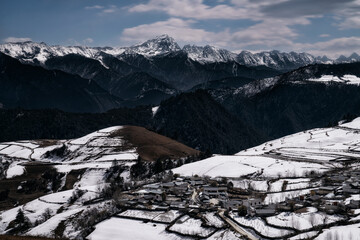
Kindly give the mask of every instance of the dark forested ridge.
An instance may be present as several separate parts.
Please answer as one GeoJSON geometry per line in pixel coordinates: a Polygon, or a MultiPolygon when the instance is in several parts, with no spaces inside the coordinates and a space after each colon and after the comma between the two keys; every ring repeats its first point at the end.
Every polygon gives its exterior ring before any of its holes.
{"type": "Polygon", "coordinates": [[[224,92],[224,88],[213,90],[209,89],[213,97],[219,101],[227,110],[237,116],[244,123],[248,126],[257,130],[265,136],[266,140],[272,139],[305,130],[317,127],[324,127],[336,123],[347,115],[360,115],[360,85],[336,81],[324,82],[308,81],[308,79],[314,79],[319,78],[324,75],[329,75],[340,78],[348,74],[360,77],[360,63],[349,63],[347,64],[328,65],[322,64],[312,65],[289,72],[274,78],[266,85],[263,80],[254,81],[241,88],[230,90],[224,92]]]}
{"type": "Polygon", "coordinates": [[[194,93],[184,93],[170,99],[163,101],[158,111],[154,117],[153,127],[159,133],[194,147],[207,150],[216,153],[220,152],[225,153],[233,153],[241,149],[249,147],[261,142],[263,138],[256,130],[228,112],[224,107],[211,98],[209,94],[201,90],[199,90],[194,93]]]}
{"type": "Polygon", "coordinates": [[[343,82],[319,82],[307,80],[327,75],[341,77],[347,74],[360,76],[360,63],[352,63],[332,65],[319,64],[303,67],[278,76],[264,79],[259,78],[273,75],[277,72],[263,66],[250,68],[233,63],[209,63],[203,64],[190,60],[180,51],[149,59],[137,54],[126,55],[123,60],[104,54],[102,65],[99,61],[76,55],[52,58],[46,62],[46,68],[55,68],[61,70],[51,70],[23,63],[4,54],[0,54],[0,64],[3,70],[0,74],[0,141],[7,141],[25,139],[62,139],[79,137],[102,128],[117,125],[135,125],[145,127],[199,150],[216,153],[231,154],[265,141],[311,128],[332,125],[346,116],[360,116],[360,85],[343,82]],[[175,80],[177,88],[182,88],[199,83],[188,92],[183,93],[168,83],[175,80]],[[161,104],[154,116],[151,107],[161,104]]]}
{"type": "Polygon", "coordinates": [[[24,110],[18,109],[0,110],[0,142],[6,141],[30,139],[63,139],[79,137],[103,128],[116,125],[133,125],[142,126],[159,133],[197,149],[204,151],[208,150],[214,153],[233,153],[260,142],[262,139],[256,131],[243,124],[218,103],[212,99],[210,95],[204,91],[197,91],[194,93],[184,93],[163,102],[154,117],[150,106],[131,108],[122,108],[116,109],[103,113],[69,113],[57,110],[24,110]]]}
{"type": "Polygon", "coordinates": [[[18,107],[30,109],[54,108],[72,112],[102,112],[119,106],[122,100],[110,94],[93,81],[86,79],[57,70],[47,70],[41,67],[24,64],[20,63],[19,61],[0,52],[0,69],[2,69],[0,73],[0,102],[3,108],[14,108],[18,107]]]}
{"type": "Polygon", "coordinates": [[[63,139],[76,138],[98,130],[104,128],[117,125],[125,125],[150,126],[149,120],[152,116],[151,109],[150,107],[139,107],[130,109],[128,108],[115,109],[104,113],[70,113],[57,110],[46,109],[38,110],[8,109],[10,110],[0,109],[0,142],[16,140],[41,139],[63,139]]]}

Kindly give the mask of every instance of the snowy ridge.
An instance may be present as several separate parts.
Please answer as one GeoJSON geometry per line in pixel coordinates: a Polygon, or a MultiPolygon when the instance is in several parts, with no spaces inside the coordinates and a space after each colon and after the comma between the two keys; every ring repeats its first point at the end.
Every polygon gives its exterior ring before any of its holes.
{"type": "Polygon", "coordinates": [[[293,52],[287,53],[283,53],[275,50],[268,52],[262,52],[253,54],[253,53],[246,51],[241,52],[237,57],[237,61],[242,64],[249,66],[258,66],[263,65],[274,68],[279,69],[286,67],[289,63],[295,66],[302,66],[311,64],[316,63],[326,63],[322,61],[307,53],[297,53],[293,52]]]}
{"type": "Polygon", "coordinates": [[[234,90],[233,94],[235,95],[238,94],[242,94],[248,97],[250,97],[255,95],[259,93],[264,91],[264,90],[272,88],[274,86],[279,82],[280,78],[281,77],[277,76],[272,78],[267,78],[260,80],[244,85],[244,86],[234,90]]]}
{"type": "Polygon", "coordinates": [[[35,62],[45,63],[47,59],[51,57],[64,56],[70,54],[75,54],[95,59],[99,51],[98,49],[89,47],[79,46],[72,46],[68,47],[60,46],[49,46],[44,43],[25,42],[23,43],[9,43],[0,45],[0,51],[12,57],[20,59],[23,61],[37,63],[35,62]]]}
{"type": "Polygon", "coordinates": [[[187,53],[189,58],[195,61],[202,62],[220,62],[235,61],[236,59],[236,54],[229,51],[225,49],[221,49],[211,46],[207,45],[203,47],[199,46],[192,45],[186,45],[183,47],[183,51],[187,53]]]}
{"type": "Polygon", "coordinates": [[[127,49],[127,53],[135,52],[135,53],[146,56],[154,56],[170,52],[180,51],[181,49],[174,39],[165,34],[157,37],[153,39],[147,41],[141,44],[132,46],[127,49]]]}
{"type": "Polygon", "coordinates": [[[359,85],[360,83],[360,78],[357,76],[348,74],[341,77],[330,75],[323,75],[319,78],[311,78],[306,80],[306,81],[319,82],[326,83],[335,82],[347,84],[359,85]]]}
{"type": "Polygon", "coordinates": [[[328,128],[314,129],[283,137],[240,152],[231,156],[218,155],[204,160],[182,166],[173,170],[176,173],[187,176],[198,175],[205,175],[213,177],[228,177],[235,178],[241,176],[252,175],[273,178],[280,176],[285,177],[289,176],[298,177],[302,177],[310,171],[321,172],[328,171],[338,164],[355,159],[360,159],[360,136],[359,132],[360,128],[360,118],[356,118],[350,123],[343,124],[336,127],[328,128]]]}
{"type": "Polygon", "coordinates": [[[64,46],[50,46],[43,43],[28,42],[18,43],[8,43],[0,45],[0,51],[8,55],[26,62],[43,64],[48,59],[52,57],[63,56],[69,54],[76,54],[101,61],[101,52],[117,57],[122,58],[120,56],[138,54],[147,57],[152,57],[168,53],[182,51],[188,54],[189,59],[202,63],[223,62],[234,61],[247,66],[265,66],[277,69],[294,69],[303,66],[316,63],[332,64],[333,63],[347,63],[360,61],[360,56],[354,52],[350,57],[341,56],[335,60],[330,59],[325,56],[321,57],[316,57],[307,53],[299,53],[293,52],[287,53],[276,51],[267,51],[256,53],[252,53],[248,51],[243,51],[239,54],[234,53],[225,49],[221,49],[208,45],[204,46],[186,45],[181,49],[174,39],[165,34],[146,41],[140,44],[128,47],[108,47],[64,46]]]}
{"type": "Polygon", "coordinates": [[[66,161],[78,163],[83,161],[87,161],[90,157],[96,161],[127,160],[132,160],[137,159],[138,155],[136,153],[135,149],[131,149],[117,153],[113,151],[113,147],[124,145],[124,141],[121,136],[115,137],[108,137],[114,132],[123,128],[121,125],[100,130],[77,139],[52,141],[48,146],[43,147],[44,142],[40,140],[34,140],[14,142],[7,142],[0,144],[3,146],[0,152],[0,156],[22,160],[32,161],[55,162],[61,160],[60,163],[66,161]],[[60,148],[65,148],[67,154],[60,159],[56,155],[52,156],[50,152],[60,148]]]}

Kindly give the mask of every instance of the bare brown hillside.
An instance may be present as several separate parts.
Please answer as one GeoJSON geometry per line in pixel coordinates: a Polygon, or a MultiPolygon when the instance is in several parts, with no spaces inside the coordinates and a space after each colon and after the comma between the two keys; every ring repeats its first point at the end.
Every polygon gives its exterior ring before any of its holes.
{"type": "Polygon", "coordinates": [[[132,126],[126,126],[111,134],[112,137],[119,136],[123,136],[126,141],[130,144],[136,147],[138,153],[143,160],[150,161],[154,161],[157,159],[175,159],[190,156],[197,155],[201,152],[169,138],[148,130],[142,127],[132,126]]]}

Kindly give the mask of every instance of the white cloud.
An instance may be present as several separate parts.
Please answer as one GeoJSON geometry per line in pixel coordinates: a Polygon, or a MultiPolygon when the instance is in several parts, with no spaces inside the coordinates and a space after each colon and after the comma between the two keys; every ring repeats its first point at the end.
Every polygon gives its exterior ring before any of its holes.
{"type": "Polygon", "coordinates": [[[231,37],[230,41],[236,48],[242,47],[247,48],[252,46],[263,45],[270,47],[274,47],[285,46],[291,44],[291,39],[297,38],[298,34],[281,21],[277,21],[273,20],[274,21],[265,21],[254,25],[242,30],[233,33],[231,37]]]}
{"type": "Polygon", "coordinates": [[[4,39],[3,38],[3,42],[7,43],[11,43],[20,42],[32,41],[32,39],[30,38],[21,38],[13,37],[9,37],[4,39]]]}
{"type": "Polygon", "coordinates": [[[175,40],[181,43],[186,43],[204,45],[209,44],[225,48],[234,49],[238,52],[242,50],[258,48],[260,45],[262,49],[280,49],[284,51],[289,51],[308,52],[317,55],[326,55],[330,57],[337,57],[342,54],[349,55],[356,50],[360,48],[360,37],[346,37],[311,43],[297,43],[296,38],[299,34],[281,22],[267,21],[257,24],[236,32],[231,32],[227,29],[220,32],[210,32],[193,26],[196,21],[190,20],[184,20],[177,18],[170,18],[170,19],[149,24],[145,24],[130,28],[125,29],[121,36],[121,41],[130,43],[137,42],[142,42],[161,34],[167,34],[175,38],[175,40]]]}
{"type": "Polygon", "coordinates": [[[289,39],[295,38],[298,34],[290,28],[280,21],[279,22],[269,21],[262,22],[238,31],[232,32],[228,29],[218,32],[212,32],[199,28],[194,27],[196,21],[192,20],[185,20],[178,18],[170,18],[170,19],[149,24],[145,24],[130,28],[125,29],[122,33],[121,40],[125,42],[141,42],[151,38],[165,33],[173,37],[178,41],[182,43],[199,44],[209,44],[221,47],[233,49],[244,48],[250,48],[251,46],[262,45],[269,47],[288,46],[292,43],[289,39]]]}
{"type": "Polygon", "coordinates": [[[87,38],[83,40],[84,45],[85,44],[89,44],[94,42],[95,41],[91,38],[87,38]]]}
{"type": "Polygon", "coordinates": [[[106,8],[101,11],[100,15],[103,15],[116,12],[118,10],[117,6],[113,5],[110,5],[110,6],[106,8]]]}
{"type": "Polygon", "coordinates": [[[293,49],[299,51],[303,51],[308,52],[317,56],[319,56],[326,55],[330,57],[335,58],[343,54],[344,55],[349,55],[359,50],[360,48],[360,37],[344,37],[340,38],[337,38],[326,41],[324,41],[313,43],[294,43],[293,45],[293,49]]]}
{"type": "Polygon", "coordinates": [[[118,9],[116,5],[111,5],[105,6],[99,5],[95,5],[93,6],[86,6],[85,9],[88,10],[96,10],[98,11],[98,15],[100,15],[100,16],[116,12],[118,9]]]}
{"type": "Polygon", "coordinates": [[[191,27],[194,21],[190,20],[184,20],[177,18],[170,18],[170,19],[149,24],[145,24],[141,25],[131,28],[126,28],[122,33],[121,40],[125,42],[141,42],[149,39],[155,36],[164,34],[165,33],[173,37],[178,41],[188,43],[206,43],[215,42],[221,39],[221,35],[228,35],[227,31],[217,33],[205,31],[205,30],[191,27]]]}
{"type": "Polygon", "coordinates": [[[95,5],[93,6],[86,6],[85,8],[86,10],[97,9],[103,9],[104,7],[105,6],[95,5]]]}
{"type": "Polygon", "coordinates": [[[165,12],[169,15],[173,17],[178,17],[196,19],[242,19],[249,18],[249,12],[244,8],[237,7],[231,6],[225,4],[221,4],[211,7],[203,3],[203,0],[151,0],[145,4],[139,4],[129,8],[128,12],[137,12],[160,11],[165,12]]]}
{"type": "MultiPolygon", "coordinates": [[[[140,42],[165,33],[173,37],[181,43],[200,44],[209,44],[230,49],[279,49],[285,51],[308,51],[317,55],[327,54],[333,57],[342,53],[347,54],[359,49],[359,39],[355,37],[340,38],[314,43],[300,43],[296,41],[300,34],[295,30],[294,25],[311,25],[311,21],[315,18],[320,18],[330,13],[334,20],[331,24],[339,29],[360,28],[360,0],[344,0],[343,4],[336,0],[319,0],[315,2],[311,0],[241,0],[215,1],[213,6],[207,5],[204,0],[148,0],[147,2],[128,7],[127,10],[132,13],[139,13],[153,11],[163,12],[170,16],[168,20],[145,24],[125,29],[122,33],[121,40],[127,42],[140,42]],[[196,23],[210,19],[253,20],[256,24],[240,29],[225,29],[219,32],[214,32],[197,27],[196,23]],[[286,14],[283,9],[291,9],[286,14]]],[[[328,34],[322,34],[318,36],[325,38],[331,36],[328,34]]]]}

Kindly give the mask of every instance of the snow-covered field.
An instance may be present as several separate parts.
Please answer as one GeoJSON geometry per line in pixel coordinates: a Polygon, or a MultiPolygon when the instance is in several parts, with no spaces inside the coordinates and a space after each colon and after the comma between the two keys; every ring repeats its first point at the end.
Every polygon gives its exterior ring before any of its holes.
{"type": "MultiPolygon", "coordinates": [[[[135,148],[126,147],[125,150],[120,150],[125,143],[124,139],[120,136],[110,136],[113,132],[123,128],[122,126],[116,126],[103,129],[92,133],[78,139],[64,140],[35,140],[0,143],[0,156],[4,156],[6,160],[11,163],[5,173],[6,178],[12,178],[24,174],[26,170],[25,165],[29,162],[35,161],[56,164],[52,166],[59,172],[67,174],[73,170],[86,169],[86,171],[81,177],[74,187],[78,187],[84,189],[89,189],[84,187],[94,187],[104,182],[105,171],[111,167],[115,162],[118,164],[128,168],[136,162],[138,155],[135,148]],[[61,158],[51,152],[56,149],[61,152],[66,153],[61,158]]],[[[127,176],[126,172],[123,172],[123,177],[127,176]]]]}
{"type": "Polygon", "coordinates": [[[192,235],[196,235],[201,237],[205,237],[212,233],[215,230],[211,228],[205,228],[201,226],[202,222],[201,220],[192,218],[186,215],[176,221],[176,223],[170,227],[170,230],[173,231],[184,234],[192,235]]]}
{"type": "Polygon", "coordinates": [[[221,230],[215,233],[207,239],[210,240],[233,240],[246,239],[243,236],[238,233],[233,231],[229,229],[225,230],[221,230]]]}
{"type": "Polygon", "coordinates": [[[25,170],[25,167],[19,164],[23,163],[23,161],[13,161],[7,170],[6,173],[6,178],[12,178],[16,176],[18,176],[24,174],[25,170]]]}
{"type": "Polygon", "coordinates": [[[329,229],[325,229],[319,236],[314,239],[319,240],[329,240],[333,239],[342,240],[359,240],[360,238],[360,223],[356,224],[355,224],[343,226],[338,226],[332,227],[329,229]]]}
{"type": "MultiPolygon", "coordinates": [[[[124,151],[119,150],[125,143],[121,136],[110,136],[113,132],[122,128],[121,125],[100,130],[77,139],[67,140],[41,140],[10,142],[0,143],[0,156],[4,157],[10,164],[4,175],[7,178],[12,178],[26,173],[26,163],[36,161],[42,163],[56,163],[52,166],[60,173],[64,173],[61,186],[65,186],[66,175],[73,170],[84,169],[84,172],[75,179],[74,189],[50,193],[27,203],[9,210],[0,212],[0,234],[3,234],[9,223],[15,219],[19,209],[21,209],[32,224],[38,223],[43,221],[45,211],[50,215],[48,220],[32,228],[26,235],[38,235],[51,236],[52,232],[58,225],[62,221],[83,210],[83,202],[98,197],[100,192],[104,186],[106,171],[115,163],[128,169],[136,160],[138,156],[136,149],[132,148],[126,147],[124,151]],[[75,189],[80,189],[84,191],[82,195],[72,204],[69,203],[70,198],[74,195],[75,189]],[[50,152],[55,149],[63,149],[65,154],[60,157],[50,152]],[[62,207],[62,212],[57,214],[57,211],[62,207]]],[[[177,216],[176,213],[167,213],[164,217],[165,221],[177,216]]],[[[126,170],[121,174],[126,178],[126,170]]]]}
{"type": "Polygon", "coordinates": [[[267,217],[267,221],[272,224],[281,227],[289,227],[294,228],[300,230],[304,230],[312,228],[319,225],[327,224],[338,221],[343,220],[343,218],[335,215],[328,215],[324,213],[319,213],[316,208],[311,207],[307,208],[307,212],[303,213],[284,212],[272,217],[267,217]]]}
{"type": "Polygon", "coordinates": [[[316,163],[288,161],[275,159],[271,157],[261,156],[223,156],[219,155],[200,161],[184,165],[172,171],[175,173],[186,176],[198,175],[202,176],[219,177],[225,177],[236,178],[252,174],[259,176],[275,178],[278,177],[301,177],[310,171],[323,172],[329,170],[329,166],[322,164],[316,163]]]}
{"type": "Polygon", "coordinates": [[[166,212],[162,211],[154,211],[136,210],[127,210],[117,215],[119,216],[136,218],[141,219],[145,219],[157,221],[167,223],[169,223],[176,219],[180,214],[178,211],[172,210],[166,212]]]}
{"type": "Polygon", "coordinates": [[[51,233],[57,228],[61,221],[65,220],[74,215],[85,209],[81,207],[77,208],[66,211],[59,214],[57,214],[45,222],[35,227],[28,232],[27,231],[26,235],[37,236],[51,236],[51,233]]]}
{"type": "Polygon", "coordinates": [[[292,199],[296,197],[304,195],[309,194],[311,189],[306,189],[302,190],[298,190],[282,192],[274,193],[268,193],[264,201],[265,204],[270,204],[282,202],[286,200],[286,198],[292,199]]]}
{"type": "Polygon", "coordinates": [[[310,179],[308,178],[301,178],[289,179],[283,178],[285,179],[280,179],[275,181],[263,180],[242,179],[236,180],[231,180],[232,183],[235,188],[248,189],[253,189],[257,191],[268,192],[282,192],[284,186],[286,188],[283,190],[294,190],[307,188],[310,186],[316,185],[316,183],[310,183],[310,179]]]}
{"type": "Polygon", "coordinates": [[[219,228],[223,227],[224,226],[224,222],[217,216],[216,217],[215,212],[208,212],[204,214],[203,215],[203,216],[209,226],[213,226],[219,228]]]}
{"type": "Polygon", "coordinates": [[[312,78],[307,80],[307,81],[322,82],[327,83],[332,82],[336,82],[350,84],[359,85],[360,83],[360,78],[354,75],[344,75],[341,77],[330,75],[323,75],[319,78],[312,78]]]}
{"type": "Polygon", "coordinates": [[[165,229],[167,225],[162,224],[146,223],[140,221],[113,217],[100,223],[95,226],[95,230],[87,237],[90,240],[99,240],[122,239],[126,239],[141,240],[145,239],[150,240],[179,240],[184,238],[174,234],[166,232],[165,229]]]}
{"type": "Polygon", "coordinates": [[[136,160],[138,156],[135,149],[129,149],[125,151],[114,152],[114,147],[119,147],[124,145],[124,140],[120,137],[109,137],[110,134],[124,127],[120,126],[115,126],[96,131],[80,138],[68,140],[35,140],[1,143],[0,148],[0,156],[11,157],[26,160],[32,160],[48,162],[58,162],[58,159],[54,156],[45,157],[45,153],[54,149],[64,147],[69,152],[66,157],[61,159],[61,162],[65,161],[73,163],[84,161],[90,157],[99,161],[126,160],[136,160]]]}
{"type": "Polygon", "coordinates": [[[234,215],[236,214],[231,214],[232,218],[237,222],[245,226],[251,227],[255,229],[260,233],[265,236],[275,238],[280,238],[289,234],[293,233],[293,231],[286,230],[284,229],[280,229],[268,226],[261,218],[254,217],[252,218],[247,218],[234,215]]]}
{"type": "MultiPolygon", "coordinates": [[[[240,152],[235,155],[231,156],[218,155],[198,162],[187,164],[173,170],[176,173],[187,176],[197,175],[215,177],[225,177],[236,178],[251,174],[258,177],[268,177],[273,178],[280,177],[284,178],[289,177],[303,177],[310,172],[319,173],[326,171],[337,165],[336,161],[345,161],[360,156],[360,153],[352,150],[360,148],[360,117],[351,122],[331,128],[314,129],[298,133],[265,143],[260,145],[240,152]]],[[[296,186],[289,184],[290,189],[296,189],[306,187],[306,183],[299,184],[296,186]]],[[[258,190],[264,190],[266,186],[262,183],[258,190]]],[[[275,191],[280,187],[275,185],[271,191],[275,191]]],[[[240,186],[245,183],[239,183],[240,186]]]]}
{"type": "Polygon", "coordinates": [[[303,233],[302,233],[288,239],[293,240],[309,239],[310,239],[318,234],[318,231],[311,231],[303,233]]]}
{"type": "Polygon", "coordinates": [[[241,156],[254,155],[261,155],[270,151],[274,154],[281,150],[285,151],[288,149],[290,153],[295,155],[295,157],[302,156],[301,160],[308,158],[313,159],[313,155],[325,157],[331,159],[335,158],[334,154],[349,156],[358,155],[348,150],[350,150],[360,146],[360,135],[358,131],[360,128],[360,118],[356,118],[351,122],[339,125],[338,127],[313,129],[290,135],[271,141],[262,144],[252,148],[244,150],[236,154],[241,156]]]}

